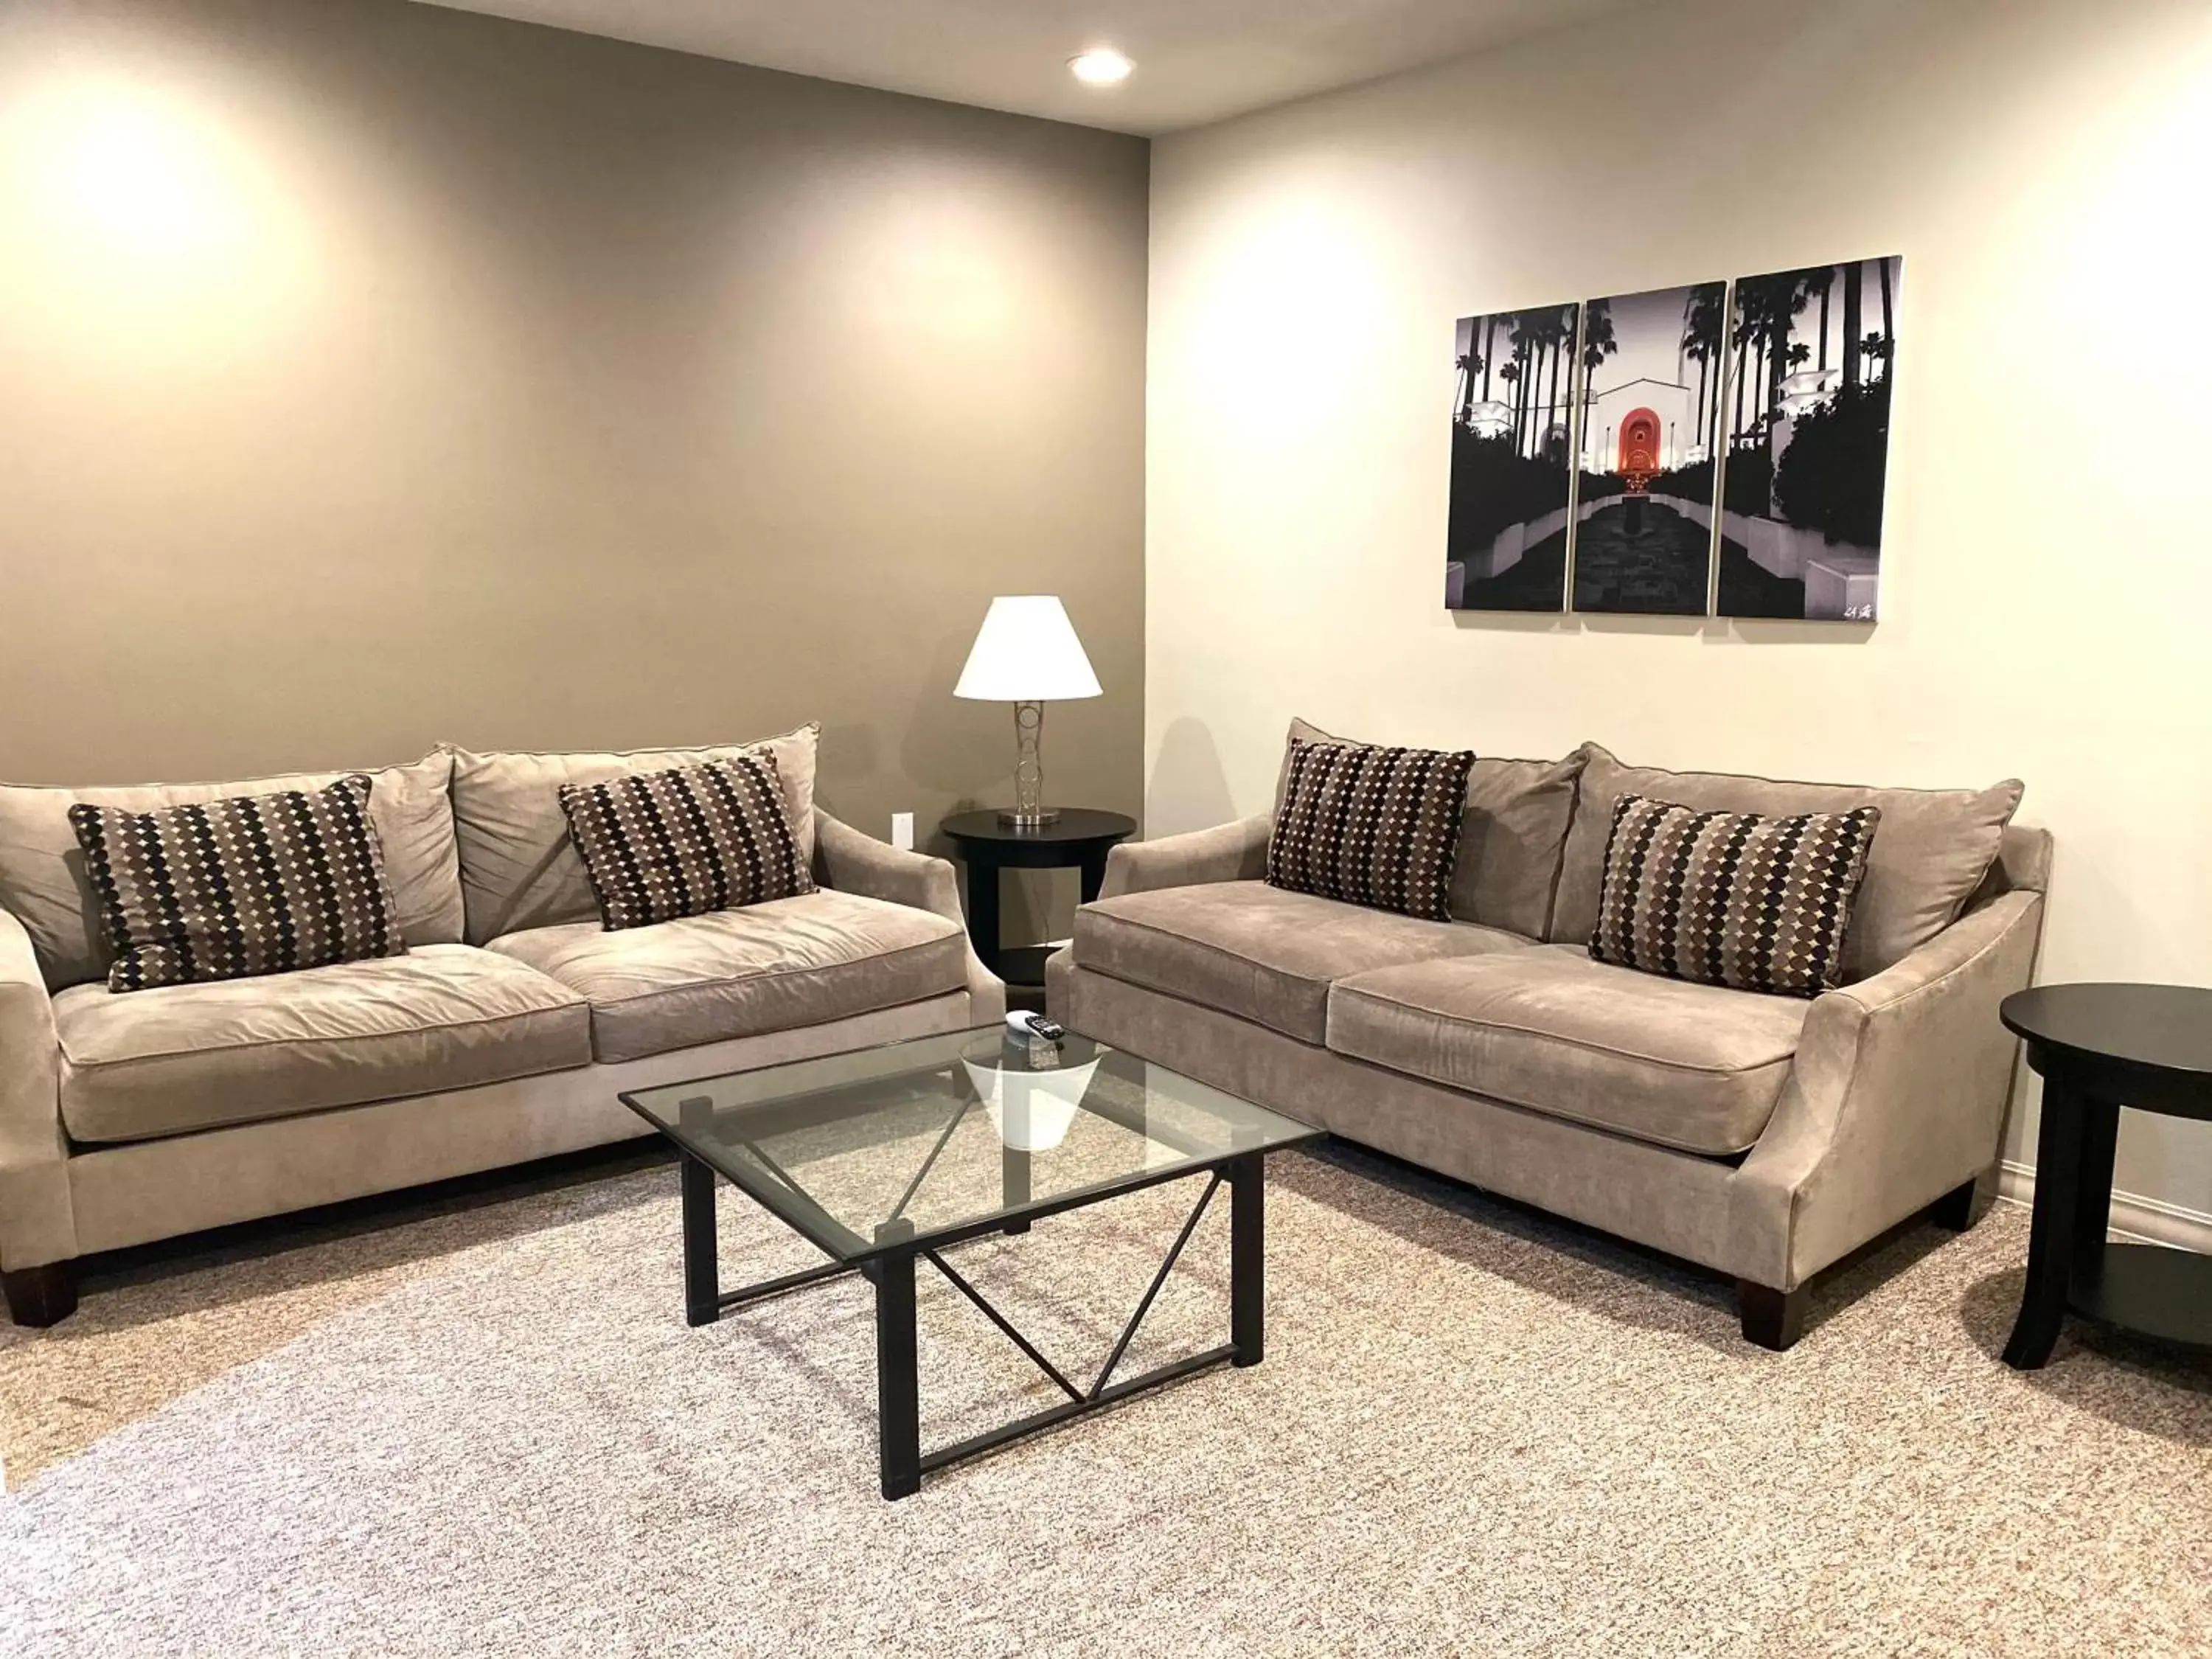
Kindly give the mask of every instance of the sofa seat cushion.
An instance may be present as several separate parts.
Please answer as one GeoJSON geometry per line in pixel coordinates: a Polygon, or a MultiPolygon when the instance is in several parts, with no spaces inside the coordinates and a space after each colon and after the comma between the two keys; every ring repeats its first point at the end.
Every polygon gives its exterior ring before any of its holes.
{"type": "Polygon", "coordinates": [[[508,958],[461,945],[432,945],[398,956],[327,966],[283,975],[112,994],[100,985],[80,985],[56,994],[52,1006],[61,1057],[60,1113],[71,1138],[88,1142],[135,1140],[326,1109],[468,1087],[586,1065],[590,1061],[589,1009],[579,994],[508,958]]]}
{"type": "Polygon", "coordinates": [[[1076,913],[1073,957],[1079,966],[1243,1018],[1316,1045],[1325,1040],[1329,985],[1337,978],[1387,966],[1533,949],[1533,942],[1520,935],[1471,923],[1435,921],[1354,906],[1254,881],[1237,881],[1125,894],[1085,905],[1076,913]]]}
{"type": "Polygon", "coordinates": [[[1336,1052],[1431,1081],[1680,1151],[1716,1157],[1741,1153],[1758,1142],[1789,1073],[1810,1002],[1663,978],[1595,961],[1576,946],[1546,946],[1504,954],[1382,969],[1340,981],[1330,994],[1327,1045],[1336,1052]]]}
{"type": "Polygon", "coordinates": [[[610,933],[595,921],[535,928],[495,939],[487,948],[536,969],[581,994],[590,1003],[592,1048],[600,1061],[627,1060],[699,1044],[805,1027],[962,991],[966,986],[967,939],[959,924],[933,913],[842,891],[825,890],[751,906],[610,933]]]}

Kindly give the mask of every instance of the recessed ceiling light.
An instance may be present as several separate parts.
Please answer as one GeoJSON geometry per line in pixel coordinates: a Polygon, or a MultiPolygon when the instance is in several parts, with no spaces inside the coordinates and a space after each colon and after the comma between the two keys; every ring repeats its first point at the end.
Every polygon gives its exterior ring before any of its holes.
{"type": "Polygon", "coordinates": [[[1122,82],[1132,73],[1134,64],[1121,52],[1109,48],[1097,48],[1085,52],[1070,60],[1070,70],[1078,80],[1092,86],[1110,86],[1122,82]]]}

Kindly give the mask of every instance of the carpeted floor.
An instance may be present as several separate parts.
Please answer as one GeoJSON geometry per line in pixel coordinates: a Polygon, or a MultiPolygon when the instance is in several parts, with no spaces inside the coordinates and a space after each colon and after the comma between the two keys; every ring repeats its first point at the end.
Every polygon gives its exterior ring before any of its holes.
{"type": "MultiPolygon", "coordinates": [[[[2108,1337],[2070,1336],[2045,1372],[2018,1376],[1996,1360],[2021,1286],[2026,1218],[2002,1207],[1963,1239],[1918,1228],[1826,1287],[1801,1346],[1775,1356],[1740,1342],[1726,1286],[1626,1247],[1334,1147],[1271,1164],[1268,1361],[1255,1370],[1219,1370],[936,1478],[897,1505],[875,1494],[871,1293],[844,1279],[691,1330],[681,1319],[674,1173],[665,1165],[439,1207],[374,1230],[300,1234],[96,1285],[79,1316],[49,1334],[0,1333],[0,1437],[11,1493],[0,1503],[0,1652],[8,1655],[2155,1655],[2212,1653],[2212,1366],[2108,1337]]],[[[961,1250],[958,1264],[1067,1368],[1097,1364],[1196,1194],[1182,1183],[961,1250]]],[[[1024,1360],[951,1289],[924,1272],[924,1443],[941,1443],[1047,1399],[1024,1360]]],[[[1225,1214],[1206,1220],[1128,1364],[1152,1364],[1225,1332],[1225,1214]]],[[[806,1249],[726,1193],[723,1271],[731,1283],[807,1263],[806,1249]]]]}

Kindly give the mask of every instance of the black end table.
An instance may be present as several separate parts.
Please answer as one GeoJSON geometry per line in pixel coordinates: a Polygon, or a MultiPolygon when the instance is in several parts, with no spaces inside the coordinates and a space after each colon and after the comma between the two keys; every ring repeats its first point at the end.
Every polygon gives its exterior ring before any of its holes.
{"type": "Polygon", "coordinates": [[[2083,984],[2043,987],[2013,994],[2001,1006],[2002,1023],[2026,1041],[2029,1065],[2045,1078],[2027,1288],[2003,1359],[2017,1370],[2039,1369],[2053,1349],[2067,1312],[2199,1351],[2212,1352],[2212,1257],[2159,1246],[2110,1243],[2106,1237],[2120,1107],[2212,1121],[2212,989],[2160,985],[2083,984]]]}
{"type": "Polygon", "coordinates": [[[1052,951],[1048,946],[1001,947],[999,873],[1008,869],[1077,867],[1081,871],[1081,901],[1087,902],[1097,897],[1110,848],[1135,832],[1135,820],[1121,813],[1082,809],[1062,809],[1056,821],[1036,829],[1018,829],[1002,823],[996,811],[988,809],[957,814],[940,825],[968,868],[967,921],[977,955],[987,968],[1011,985],[1034,989],[1043,985],[1043,963],[1052,951]]]}

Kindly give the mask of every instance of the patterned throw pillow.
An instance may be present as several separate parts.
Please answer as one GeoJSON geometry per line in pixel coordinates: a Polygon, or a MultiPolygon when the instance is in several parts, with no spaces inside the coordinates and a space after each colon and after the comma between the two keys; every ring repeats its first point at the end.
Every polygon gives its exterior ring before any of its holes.
{"type": "Polygon", "coordinates": [[[1879,807],[1782,817],[1707,811],[1625,794],[1617,800],[1605,860],[1598,920],[1588,948],[1595,960],[1669,976],[1760,993],[1812,997],[1840,983],[1844,935],[1880,817],[1879,807]]]}
{"type": "Polygon", "coordinates": [[[1449,898],[1462,815],[1474,754],[1331,742],[1295,744],[1268,847],[1267,881],[1279,887],[1436,921],[1449,920],[1449,898]]]}
{"type": "Polygon", "coordinates": [[[261,975],[404,953],[406,946],[394,921],[396,907],[368,811],[372,780],[356,773],[313,792],[288,791],[135,812],[79,802],[68,809],[113,958],[107,983],[113,993],[261,975]]]}
{"type": "Polygon", "coordinates": [[[607,930],[623,930],[815,891],[788,817],[773,755],[760,751],[683,769],[629,775],[594,785],[562,785],[558,796],[607,930]]]}

